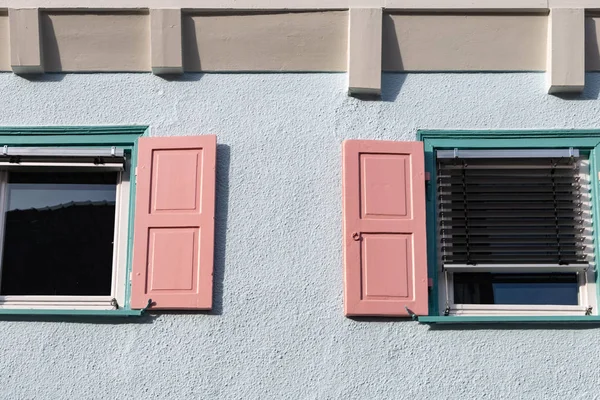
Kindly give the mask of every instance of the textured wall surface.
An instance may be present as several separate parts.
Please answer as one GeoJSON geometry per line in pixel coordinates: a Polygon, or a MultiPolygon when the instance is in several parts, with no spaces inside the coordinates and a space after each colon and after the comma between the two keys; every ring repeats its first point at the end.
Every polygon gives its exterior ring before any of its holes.
{"type": "Polygon", "coordinates": [[[138,321],[72,320],[0,320],[0,399],[419,399],[598,399],[600,328],[579,328],[575,326],[483,326],[434,328],[407,321],[383,320],[353,320],[344,317],[342,301],[341,142],[346,138],[414,139],[417,128],[600,128],[600,75],[587,75],[586,92],[580,97],[563,98],[544,95],[544,74],[439,74],[383,75],[383,101],[363,101],[345,97],[345,74],[186,75],[173,82],[147,74],[49,75],[33,81],[9,74],[0,74],[0,125],[149,124],[153,135],[218,133],[218,147],[215,285],[215,311],[210,314],[159,314],[138,321]]]}

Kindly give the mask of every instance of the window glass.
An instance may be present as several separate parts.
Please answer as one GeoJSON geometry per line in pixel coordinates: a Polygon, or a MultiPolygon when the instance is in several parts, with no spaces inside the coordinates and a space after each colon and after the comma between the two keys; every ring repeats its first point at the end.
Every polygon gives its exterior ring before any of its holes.
{"type": "Polygon", "coordinates": [[[8,176],[3,254],[1,269],[0,295],[110,295],[111,291],[117,172],[54,172],[10,172],[8,176]]]}
{"type": "Polygon", "coordinates": [[[454,303],[459,304],[492,304],[515,305],[578,305],[578,281],[576,273],[518,274],[484,273],[455,273],[453,277],[454,283],[454,303]]]}

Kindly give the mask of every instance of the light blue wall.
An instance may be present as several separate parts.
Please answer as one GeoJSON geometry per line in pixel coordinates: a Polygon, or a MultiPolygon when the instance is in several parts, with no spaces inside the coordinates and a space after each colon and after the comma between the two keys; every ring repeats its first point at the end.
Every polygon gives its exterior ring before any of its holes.
{"type": "Polygon", "coordinates": [[[411,399],[587,399],[599,397],[600,328],[494,327],[433,329],[416,323],[388,320],[358,321],[344,318],[342,301],[341,142],[346,138],[415,139],[416,129],[600,128],[600,75],[588,75],[585,95],[570,100],[544,94],[544,74],[441,74],[385,75],[383,101],[362,101],[345,97],[345,74],[187,75],[173,82],[145,74],[51,75],[31,80],[0,73],[0,125],[43,125],[148,124],[152,135],[218,134],[217,236],[215,274],[216,314],[164,314],[136,323],[92,321],[0,321],[0,399],[411,399]]]}

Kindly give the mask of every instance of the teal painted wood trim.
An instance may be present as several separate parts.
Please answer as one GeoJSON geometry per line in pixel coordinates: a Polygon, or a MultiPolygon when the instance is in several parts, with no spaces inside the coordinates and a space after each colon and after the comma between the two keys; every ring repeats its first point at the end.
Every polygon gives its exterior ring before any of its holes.
{"type": "Polygon", "coordinates": [[[0,309],[0,318],[3,316],[82,316],[105,317],[137,317],[142,316],[145,310],[130,310],[126,309],[110,310],[68,310],[46,309],[0,309]]]}
{"type": "Polygon", "coordinates": [[[0,126],[0,135],[8,134],[15,135],[101,135],[119,135],[128,134],[136,136],[144,135],[148,131],[148,126],[142,125],[134,125],[132,126],[56,126],[42,127],[32,126],[14,127],[0,126]]]}
{"type": "Polygon", "coordinates": [[[466,139],[471,138],[485,140],[497,138],[498,139],[510,139],[527,137],[538,138],[562,138],[566,137],[570,138],[574,137],[585,138],[600,138],[600,129],[584,129],[580,130],[574,129],[560,129],[558,130],[417,130],[417,136],[419,140],[430,139],[443,139],[448,138],[457,139],[464,138],[466,139]]]}
{"type": "MultiPolygon", "coordinates": [[[[600,250],[595,236],[600,230],[600,186],[598,174],[600,170],[600,130],[471,130],[467,131],[455,130],[417,130],[417,138],[424,142],[425,162],[425,170],[430,173],[431,179],[427,202],[428,275],[433,281],[433,286],[430,290],[429,314],[433,316],[418,318],[446,318],[450,317],[437,317],[440,313],[439,283],[437,249],[437,207],[436,203],[437,193],[435,182],[436,178],[435,151],[439,149],[494,148],[564,148],[573,147],[589,153],[592,202],[592,220],[595,244],[594,248],[596,260],[600,260],[600,250]]],[[[595,278],[597,293],[597,300],[600,301],[600,274],[596,271],[595,278]]],[[[455,318],[488,318],[497,319],[505,317],[451,317],[455,318]]],[[[597,312],[599,304],[590,304],[597,312]]],[[[509,317],[513,318],[532,318],[530,317],[509,317]]],[[[596,317],[586,316],[587,319],[596,317]]]]}
{"type": "Polygon", "coordinates": [[[424,140],[430,142],[433,147],[437,149],[451,149],[456,148],[467,149],[490,148],[504,149],[519,148],[567,148],[571,147],[584,148],[593,148],[600,143],[600,132],[598,138],[576,137],[552,138],[544,138],[532,136],[522,136],[518,138],[509,138],[501,139],[493,138],[487,139],[483,138],[479,139],[471,138],[443,138],[431,139],[425,138],[424,140]]]}
{"type": "MultiPolygon", "coordinates": [[[[426,211],[426,228],[428,244],[427,247],[427,260],[437,260],[437,247],[429,245],[430,238],[435,238],[437,235],[436,225],[437,227],[437,218],[436,185],[437,177],[435,165],[435,157],[433,151],[425,145],[425,169],[430,175],[430,180],[427,184],[426,211]]],[[[428,298],[430,314],[439,315],[439,291],[436,278],[434,282],[433,286],[429,288],[428,294],[428,298]]],[[[428,261],[427,265],[428,271],[428,277],[435,277],[437,276],[436,263],[428,261]]]]}
{"type": "Polygon", "coordinates": [[[127,249],[126,281],[125,294],[125,308],[130,308],[131,284],[131,279],[133,250],[134,230],[135,203],[136,195],[136,171],[138,156],[137,146],[134,146],[131,152],[131,157],[130,164],[131,162],[130,177],[130,188],[128,228],[127,249]]]}
{"type": "Polygon", "coordinates": [[[96,146],[106,145],[128,147],[133,147],[140,136],[147,135],[148,131],[148,126],[99,126],[95,127],[0,127],[0,145],[49,146],[96,146]]]}
{"type": "Polygon", "coordinates": [[[417,321],[423,324],[462,324],[485,323],[560,323],[571,323],[600,324],[600,316],[420,316],[417,321]]]}
{"type": "MultiPolygon", "coordinates": [[[[598,263],[600,259],[600,247],[597,239],[598,233],[600,230],[600,184],[599,180],[600,162],[600,145],[594,148],[590,153],[590,174],[591,186],[592,208],[592,224],[593,230],[594,258],[596,262],[595,280],[596,284],[596,294],[597,302],[600,301],[600,277],[598,271],[598,263]]],[[[590,304],[599,315],[598,304],[590,304]]]]}

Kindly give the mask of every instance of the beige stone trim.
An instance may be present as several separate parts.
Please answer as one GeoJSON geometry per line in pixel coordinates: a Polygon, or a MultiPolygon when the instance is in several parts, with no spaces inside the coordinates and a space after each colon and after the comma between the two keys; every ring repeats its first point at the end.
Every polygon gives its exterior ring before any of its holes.
{"type": "Polygon", "coordinates": [[[150,11],[151,29],[151,50],[152,72],[156,74],[179,74],[183,72],[182,51],[182,40],[181,9],[155,9],[150,11]]]}
{"type": "Polygon", "coordinates": [[[39,13],[38,9],[9,9],[8,12],[10,35],[10,64],[13,71],[18,74],[37,73],[43,72],[43,65],[40,41],[40,30],[39,13]]]}
{"type": "Polygon", "coordinates": [[[188,15],[183,17],[184,47],[184,70],[189,71],[347,71],[347,43],[348,21],[347,12],[335,11],[333,12],[308,12],[234,15],[188,15]]]}
{"type": "Polygon", "coordinates": [[[9,25],[9,21],[8,14],[4,13],[0,13],[0,71],[7,71],[11,70],[10,53],[10,46],[6,44],[10,43],[9,25]]]}
{"type": "Polygon", "coordinates": [[[381,93],[381,71],[382,49],[382,8],[354,8],[349,10],[349,30],[348,71],[348,88],[349,94],[373,94],[377,95],[381,93]]]}
{"type": "Polygon", "coordinates": [[[548,0],[548,9],[559,8],[566,8],[585,9],[592,10],[596,9],[596,10],[600,9],[600,5],[598,0],[548,0]]]}
{"type": "Polygon", "coordinates": [[[467,12],[472,11],[497,11],[501,12],[510,11],[526,12],[533,11],[542,11],[548,9],[548,0],[445,0],[386,0],[384,6],[387,10],[404,11],[437,11],[441,12],[456,11],[463,11],[467,12]]]}
{"type": "MultiPolygon", "coordinates": [[[[11,17],[0,9],[0,71],[11,71],[11,64],[20,73],[46,71],[56,72],[131,71],[165,73],[188,71],[256,71],[349,72],[349,91],[377,93],[380,72],[377,67],[378,51],[377,39],[382,40],[381,57],[384,71],[546,71],[547,43],[553,44],[549,77],[554,77],[553,87],[579,87],[572,72],[560,72],[563,64],[568,60],[568,71],[581,70],[575,65],[581,51],[574,43],[581,45],[580,35],[571,36],[574,28],[561,28],[552,36],[548,34],[548,16],[544,13],[471,13],[455,12],[383,13],[380,34],[377,25],[378,17],[366,16],[372,9],[357,8],[350,11],[284,11],[199,13],[175,9],[127,11],[40,11],[39,18],[36,9],[11,9],[11,17]],[[364,15],[349,25],[350,14],[364,15]],[[561,47],[570,55],[555,56],[561,47]],[[41,24],[40,35],[36,31],[36,17],[41,24]],[[371,18],[376,22],[363,22],[371,18]]],[[[600,15],[589,10],[585,19],[585,69],[600,71],[600,15]]],[[[585,11],[579,10],[577,20],[580,24],[585,11]]]]}
{"type": "Polygon", "coordinates": [[[118,9],[137,8],[155,9],[164,8],[177,8],[199,10],[317,10],[333,9],[342,10],[353,8],[385,8],[389,10],[500,10],[541,10],[561,6],[552,3],[568,3],[568,7],[581,8],[600,7],[595,0],[290,0],[284,1],[258,0],[113,0],[0,0],[0,8],[33,7],[56,9],[89,8],[93,9],[106,8],[114,8],[118,9]]]}
{"type": "Polygon", "coordinates": [[[546,77],[548,93],[567,92],[575,92],[583,90],[585,77],[585,31],[584,24],[585,20],[584,9],[556,8],[551,10],[548,22],[548,35],[547,54],[546,77]]]}
{"type": "Polygon", "coordinates": [[[545,71],[546,53],[547,19],[546,15],[532,14],[519,15],[505,14],[494,15],[434,14],[411,15],[407,14],[389,14],[384,16],[383,69],[387,71],[545,71]]]}
{"type": "Polygon", "coordinates": [[[44,42],[44,58],[46,70],[52,72],[95,72],[112,71],[121,72],[150,70],[150,25],[147,13],[130,14],[126,13],[110,14],[106,13],[86,14],[60,12],[62,13],[50,13],[43,16],[42,22],[44,42]]]}

